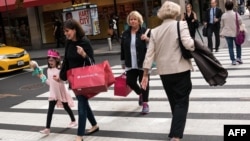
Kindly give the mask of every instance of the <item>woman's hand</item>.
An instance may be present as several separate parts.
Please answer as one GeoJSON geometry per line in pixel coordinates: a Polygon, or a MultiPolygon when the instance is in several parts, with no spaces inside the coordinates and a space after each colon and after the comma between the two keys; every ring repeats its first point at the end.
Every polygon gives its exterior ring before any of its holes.
{"type": "Polygon", "coordinates": [[[148,75],[144,75],[142,79],[141,84],[142,89],[146,90],[148,83],[148,75]]]}
{"type": "Polygon", "coordinates": [[[125,69],[125,65],[122,65],[122,69],[125,69]]]}
{"type": "Polygon", "coordinates": [[[60,79],[59,76],[55,75],[53,75],[53,78],[54,80],[59,82],[60,79]]]}
{"type": "Polygon", "coordinates": [[[149,37],[148,39],[147,35],[143,34],[141,36],[141,40],[145,40],[147,43],[149,41],[149,37]]]}
{"type": "Polygon", "coordinates": [[[87,55],[83,48],[80,46],[76,46],[77,48],[77,53],[83,57],[84,58],[86,58],[87,55]]]}

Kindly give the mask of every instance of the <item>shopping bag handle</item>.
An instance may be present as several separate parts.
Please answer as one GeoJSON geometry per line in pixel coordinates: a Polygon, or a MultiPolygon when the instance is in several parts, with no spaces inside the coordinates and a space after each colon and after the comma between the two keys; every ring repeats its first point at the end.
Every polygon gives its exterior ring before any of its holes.
{"type": "Polygon", "coordinates": [[[124,72],[119,76],[122,78],[126,78],[126,72],[124,72]]]}
{"type": "MultiPolygon", "coordinates": [[[[87,57],[89,62],[90,62],[91,66],[95,64],[94,63],[90,57],[87,57]]],[[[85,66],[85,62],[84,60],[83,66],[85,66]]]]}

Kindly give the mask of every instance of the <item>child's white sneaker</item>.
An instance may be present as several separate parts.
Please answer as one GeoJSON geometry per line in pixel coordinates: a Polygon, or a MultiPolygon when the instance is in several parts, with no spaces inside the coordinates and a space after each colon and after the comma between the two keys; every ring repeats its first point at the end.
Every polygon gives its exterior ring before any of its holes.
{"type": "Polygon", "coordinates": [[[78,125],[75,121],[73,122],[71,122],[68,126],[68,128],[72,128],[78,125]]]}
{"type": "Polygon", "coordinates": [[[38,131],[43,134],[49,135],[50,133],[50,129],[46,128],[43,130],[38,131]]]}

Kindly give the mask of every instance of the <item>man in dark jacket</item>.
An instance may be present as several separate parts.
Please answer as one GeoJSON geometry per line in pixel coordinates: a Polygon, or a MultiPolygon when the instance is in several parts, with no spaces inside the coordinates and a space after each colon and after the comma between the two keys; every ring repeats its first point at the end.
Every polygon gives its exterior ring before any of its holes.
{"type": "MultiPolygon", "coordinates": [[[[250,10],[250,0],[247,0],[246,5],[246,6],[249,12],[250,10]]],[[[250,19],[250,15],[249,13],[249,17],[250,19]]]]}
{"type": "Polygon", "coordinates": [[[62,30],[61,32],[62,26],[62,24],[57,17],[55,17],[54,28],[53,34],[56,40],[56,47],[59,48],[61,43],[60,38],[61,40],[61,34],[62,30]]]}
{"type": "Polygon", "coordinates": [[[238,8],[238,12],[240,15],[244,15],[245,11],[244,8],[245,10],[245,0],[237,0],[238,8]]]}
{"type": "Polygon", "coordinates": [[[204,22],[205,25],[203,26],[207,26],[207,30],[208,46],[212,53],[213,51],[213,46],[212,37],[213,33],[215,34],[215,38],[216,42],[215,47],[215,51],[218,52],[220,44],[220,34],[219,36],[220,28],[220,24],[222,13],[221,9],[217,7],[217,1],[215,0],[211,0],[211,8],[208,9],[206,13],[206,18],[204,22]]]}

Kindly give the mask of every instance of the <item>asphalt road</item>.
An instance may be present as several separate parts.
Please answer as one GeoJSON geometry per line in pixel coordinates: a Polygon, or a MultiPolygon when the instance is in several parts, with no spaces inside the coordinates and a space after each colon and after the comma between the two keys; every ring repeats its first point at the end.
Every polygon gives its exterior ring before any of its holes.
{"type": "MultiPolygon", "coordinates": [[[[38,95],[47,91],[48,91],[48,86],[45,84],[40,83],[39,79],[36,77],[32,76],[32,74],[30,70],[24,70],[22,71],[17,71],[9,73],[4,74],[0,74],[0,110],[3,111],[8,110],[8,108],[19,103],[28,99],[32,99],[38,95]]],[[[112,55],[108,56],[99,56],[95,57],[96,64],[104,60],[108,60],[111,66],[115,65],[119,65],[120,63],[119,55],[112,55]]],[[[40,66],[46,66],[47,64],[47,60],[45,59],[38,59],[40,60],[36,60],[40,66]]],[[[46,74],[46,69],[45,67],[44,73],[46,74]]]]}
{"type": "MultiPolygon", "coordinates": [[[[229,73],[226,85],[219,87],[211,87],[207,84],[194,63],[195,71],[191,73],[193,86],[193,89],[190,96],[190,104],[187,122],[183,141],[223,141],[223,129],[224,125],[232,124],[237,125],[250,125],[250,113],[249,111],[250,103],[250,42],[249,37],[242,47],[242,57],[244,64],[232,66],[230,61],[226,44],[224,39],[222,39],[221,48],[215,55],[229,73]]],[[[0,141],[70,141],[74,139],[76,132],[76,128],[70,130],[65,128],[65,121],[68,117],[63,110],[56,110],[54,116],[52,132],[51,136],[43,136],[37,131],[44,128],[48,103],[46,93],[48,90],[48,86],[41,84],[38,78],[32,76],[30,70],[16,72],[0,75],[0,141]]],[[[100,94],[89,101],[95,114],[101,130],[92,136],[86,136],[84,140],[97,141],[166,141],[171,123],[171,113],[169,105],[159,77],[156,75],[152,75],[150,81],[150,99],[149,103],[150,109],[150,113],[144,116],[140,115],[141,107],[138,106],[138,96],[132,92],[126,98],[114,97],[112,86],[107,93],[100,94]]],[[[96,63],[106,60],[110,61],[109,62],[116,77],[124,71],[120,69],[120,60],[119,55],[112,55],[108,56],[95,56],[96,63]]],[[[248,16],[242,18],[250,32],[250,24],[248,16]]],[[[40,66],[47,65],[46,59],[39,59],[38,62],[40,66]]],[[[77,107],[72,110],[77,117],[77,107]]],[[[73,101],[77,102],[75,97],[73,101]]],[[[241,141],[249,141],[249,139],[241,141]]]]}

